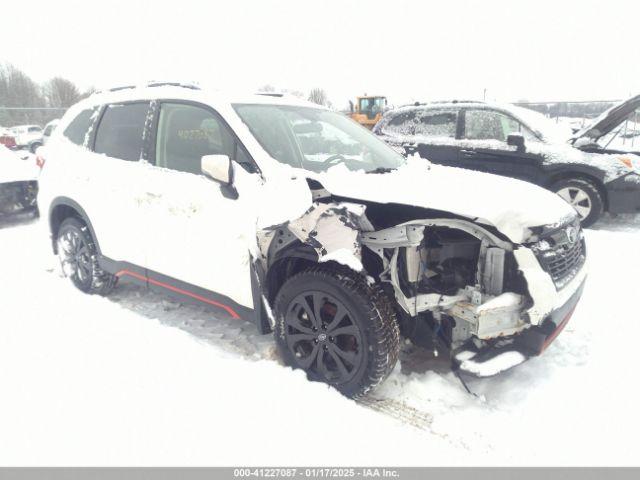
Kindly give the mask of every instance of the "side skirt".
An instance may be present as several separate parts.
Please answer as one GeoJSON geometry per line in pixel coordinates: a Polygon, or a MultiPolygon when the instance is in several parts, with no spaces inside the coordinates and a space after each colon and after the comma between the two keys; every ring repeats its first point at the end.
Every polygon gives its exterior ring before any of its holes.
{"type": "Polygon", "coordinates": [[[228,318],[243,319],[258,324],[259,310],[249,308],[239,304],[228,297],[167,276],[127,262],[115,261],[104,256],[99,256],[98,263],[103,270],[118,277],[119,282],[133,283],[147,288],[155,292],[171,297],[180,302],[198,305],[206,305],[215,309],[217,316],[221,313],[228,318]]]}

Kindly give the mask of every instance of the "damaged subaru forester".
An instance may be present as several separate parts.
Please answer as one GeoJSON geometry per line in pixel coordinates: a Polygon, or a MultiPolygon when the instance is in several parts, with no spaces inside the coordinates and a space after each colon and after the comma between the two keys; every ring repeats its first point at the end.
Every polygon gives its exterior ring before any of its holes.
{"type": "Polygon", "coordinates": [[[200,302],[216,309],[216,315],[253,321],[261,333],[273,332],[280,355],[288,365],[305,370],[310,379],[326,382],[347,396],[360,397],[385,380],[398,361],[401,339],[449,354],[454,369],[480,376],[492,375],[541,353],[566,325],[581,295],[586,277],[586,248],[577,213],[559,197],[531,184],[483,173],[432,165],[422,159],[405,159],[365,129],[340,113],[285,95],[267,94],[238,96],[204,91],[193,85],[159,82],[98,92],[70,109],[40,154],[41,173],[38,203],[64,272],[82,292],[107,295],[118,282],[130,281],[186,301],[200,302]]]}

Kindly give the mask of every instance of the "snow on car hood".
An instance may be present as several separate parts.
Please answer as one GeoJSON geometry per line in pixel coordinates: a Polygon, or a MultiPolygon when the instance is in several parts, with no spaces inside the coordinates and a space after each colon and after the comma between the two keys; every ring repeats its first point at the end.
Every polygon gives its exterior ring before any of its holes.
{"type": "Polygon", "coordinates": [[[560,224],[567,222],[576,216],[575,211],[558,196],[532,184],[504,177],[457,168],[433,165],[423,159],[409,158],[406,165],[392,172],[383,174],[368,174],[362,171],[354,172],[341,165],[334,167],[323,173],[310,175],[317,180],[332,194],[359,200],[381,203],[395,203],[439,210],[467,217],[495,227],[515,243],[524,243],[530,235],[532,227],[560,224]]]}
{"type": "Polygon", "coordinates": [[[21,181],[28,181],[35,180],[38,174],[38,170],[34,163],[28,160],[23,160],[16,154],[5,147],[0,145],[0,183],[5,183],[21,181]]]}

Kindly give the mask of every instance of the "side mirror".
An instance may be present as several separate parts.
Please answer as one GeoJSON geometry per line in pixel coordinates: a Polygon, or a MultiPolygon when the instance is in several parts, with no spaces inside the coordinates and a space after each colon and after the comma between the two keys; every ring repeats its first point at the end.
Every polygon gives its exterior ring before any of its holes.
{"type": "Polygon", "coordinates": [[[211,179],[220,183],[223,185],[230,185],[233,180],[233,173],[231,161],[227,155],[206,155],[201,158],[201,170],[203,174],[211,179]]]}
{"type": "Polygon", "coordinates": [[[516,147],[516,151],[521,152],[525,151],[525,142],[524,138],[521,134],[517,134],[516,133],[508,135],[507,140],[507,145],[516,147]]]}
{"type": "Polygon", "coordinates": [[[201,158],[201,172],[207,177],[221,184],[221,191],[224,197],[231,199],[238,199],[238,193],[233,184],[233,167],[231,159],[226,155],[206,155],[201,158]]]}

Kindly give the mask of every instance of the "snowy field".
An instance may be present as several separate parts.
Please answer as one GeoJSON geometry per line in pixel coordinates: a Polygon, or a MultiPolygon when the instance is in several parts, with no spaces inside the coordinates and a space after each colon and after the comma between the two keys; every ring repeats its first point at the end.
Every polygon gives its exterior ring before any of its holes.
{"type": "Polygon", "coordinates": [[[131,285],[121,285],[110,298],[83,295],[62,277],[55,257],[51,255],[42,223],[32,220],[0,224],[0,465],[280,465],[284,464],[415,465],[478,464],[553,465],[638,465],[636,434],[640,428],[636,355],[640,324],[634,301],[640,292],[640,216],[604,220],[587,234],[591,275],[582,300],[567,328],[543,355],[495,378],[468,381],[475,396],[468,394],[444,362],[423,351],[404,351],[402,363],[384,385],[359,404],[279,364],[270,336],[258,336],[251,324],[238,320],[217,320],[209,310],[174,303],[131,285]]]}

